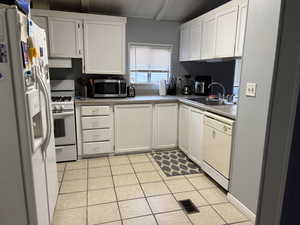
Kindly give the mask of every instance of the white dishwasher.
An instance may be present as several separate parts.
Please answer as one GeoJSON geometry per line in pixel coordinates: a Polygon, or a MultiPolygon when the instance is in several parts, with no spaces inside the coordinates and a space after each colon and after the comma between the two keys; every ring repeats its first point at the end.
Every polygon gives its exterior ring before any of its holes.
{"type": "Polygon", "coordinates": [[[229,182],[230,160],[231,156],[232,140],[232,133],[234,124],[234,120],[229,119],[212,113],[206,113],[204,119],[204,132],[203,155],[203,162],[202,169],[209,175],[218,183],[225,189],[228,190],[229,182]]]}

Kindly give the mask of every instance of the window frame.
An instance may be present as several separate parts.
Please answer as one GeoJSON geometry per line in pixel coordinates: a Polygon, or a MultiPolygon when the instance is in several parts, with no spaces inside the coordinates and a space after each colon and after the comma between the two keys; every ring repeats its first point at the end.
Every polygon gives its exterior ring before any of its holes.
{"type": "Polygon", "coordinates": [[[171,76],[172,72],[172,63],[173,45],[171,44],[160,44],[152,43],[134,42],[129,42],[128,45],[128,69],[129,83],[132,84],[137,85],[141,85],[150,86],[157,85],[159,84],[155,82],[151,82],[151,73],[156,72],[168,72],[168,78],[171,76]],[[132,46],[137,46],[154,47],[169,48],[170,52],[170,67],[169,71],[161,70],[131,70],[130,68],[131,62],[130,51],[132,46]],[[131,72],[147,72],[147,82],[136,82],[132,83],[131,80],[131,72]]]}

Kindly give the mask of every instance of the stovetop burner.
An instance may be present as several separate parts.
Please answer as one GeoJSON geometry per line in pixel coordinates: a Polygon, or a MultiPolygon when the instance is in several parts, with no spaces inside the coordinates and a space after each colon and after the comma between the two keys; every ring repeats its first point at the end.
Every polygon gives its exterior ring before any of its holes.
{"type": "Polygon", "coordinates": [[[51,97],[52,101],[53,102],[71,102],[72,100],[72,96],[53,96],[51,97]]]}

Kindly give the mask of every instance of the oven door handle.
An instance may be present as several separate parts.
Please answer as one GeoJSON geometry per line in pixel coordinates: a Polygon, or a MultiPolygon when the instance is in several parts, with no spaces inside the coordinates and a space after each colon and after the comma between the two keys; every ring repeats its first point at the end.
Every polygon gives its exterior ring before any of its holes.
{"type": "Polygon", "coordinates": [[[118,85],[119,93],[118,93],[120,97],[121,93],[121,80],[119,80],[118,85]]]}
{"type": "Polygon", "coordinates": [[[67,116],[74,115],[74,112],[64,112],[60,113],[53,113],[53,117],[56,118],[63,117],[67,116]]]}

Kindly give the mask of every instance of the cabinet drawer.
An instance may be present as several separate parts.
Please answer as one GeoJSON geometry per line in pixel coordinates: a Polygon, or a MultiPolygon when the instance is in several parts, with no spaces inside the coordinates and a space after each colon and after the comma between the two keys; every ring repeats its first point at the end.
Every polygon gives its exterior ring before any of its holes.
{"type": "Polygon", "coordinates": [[[109,106],[82,106],[81,109],[81,115],[84,116],[88,116],[105,115],[111,115],[112,111],[111,107],[109,106]]]}
{"type": "Polygon", "coordinates": [[[98,129],[94,130],[84,130],[83,133],[83,141],[86,142],[103,141],[107,141],[112,139],[112,134],[111,129],[98,129]]]}
{"type": "Polygon", "coordinates": [[[84,143],[83,146],[83,154],[85,155],[94,154],[109,153],[113,152],[112,143],[111,141],[104,141],[106,142],[102,142],[84,143]]]}
{"type": "Polygon", "coordinates": [[[57,162],[70,161],[77,160],[77,152],[76,145],[72,145],[68,146],[57,146],[55,147],[56,153],[56,160],[57,162]]]}
{"type": "Polygon", "coordinates": [[[111,128],[113,123],[112,118],[112,116],[100,116],[98,117],[83,117],[81,118],[82,122],[82,129],[88,129],[105,128],[111,128]]]}

